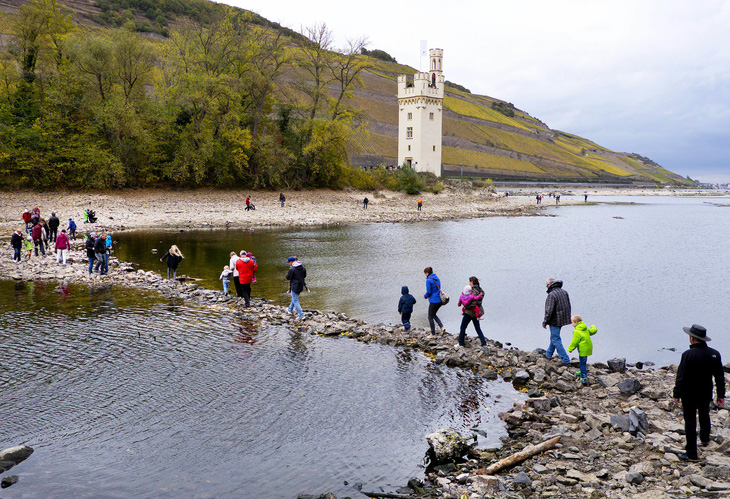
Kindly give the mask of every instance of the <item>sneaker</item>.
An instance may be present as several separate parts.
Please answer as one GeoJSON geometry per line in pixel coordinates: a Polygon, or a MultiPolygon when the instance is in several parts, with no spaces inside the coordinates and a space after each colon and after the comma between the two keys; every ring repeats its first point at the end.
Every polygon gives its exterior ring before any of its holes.
{"type": "Polygon", "coordinates": [[[446,328],[442,327],[440,329],[441,334],[443,335],[447,334],[446,328]]]}
{"type": "Polygon", "coordinates": [[[587,378],[583,377],[582,376],[580,380],[581,382],[584,386],[587,386],[588,383],[587,378]]]}
{"type": "Polygon", "coordinates": [[[458,343],[454,345],[454,349],[458,349],[457,350],[465,346],[460,344],[458,344],[458,343]]]}
{"type": "Polygon", "coordinates": [[[685,453],[679,453],[681,454],[677,454],[677,456],[680,461],[689,462],[696,462],[700,459],[696,456],[692,456],[694,457],[689,456],[685,453]]]}
{"type": "Polygon", "coordinates": [[[580,370],[576,370],[574,373],[575,376],[577,377],[581,377],[581,375],[582,375],[580,370]]]}

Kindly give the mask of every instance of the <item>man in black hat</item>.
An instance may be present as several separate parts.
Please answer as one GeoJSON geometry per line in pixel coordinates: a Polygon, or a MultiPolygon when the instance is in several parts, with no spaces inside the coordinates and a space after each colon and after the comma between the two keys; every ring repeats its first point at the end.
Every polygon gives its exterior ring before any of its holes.
{"type": "Polygon", "coordinates": [[[699,415],[700,439],[703,447],[709,444],[710,438],[710,421],[709,408],[712,397],[712,379],[715,379],[717,394],[716,402],[718,406],[724,406],[725,390],[724,373],[720,353],[706,345],[712,339],[706,336],[706,329],[700,325],[694,324],[690,328],[683,327],[684,331],[690,336],[690,349],[683,352],[677,372],[676,381],[673,393],[675,403],[682,401],[686,438],[686,453],[678,455],[679,459],[685,461],[698,461],[697,446],[697,414],[699,415]]]}

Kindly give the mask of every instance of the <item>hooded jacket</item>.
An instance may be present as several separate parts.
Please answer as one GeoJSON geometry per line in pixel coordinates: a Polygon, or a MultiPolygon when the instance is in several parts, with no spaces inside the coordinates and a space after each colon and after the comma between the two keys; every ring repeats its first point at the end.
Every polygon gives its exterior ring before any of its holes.
{"type": "Polygon", "coordinates": [[[34,225],[31,231],[32,238],[35,240],[39,240],[43,238],[43,227],[42,227],[39,222],[38,224],[34,225]]]}
{"type": "Polygon", "coordinates": [[[413,307],[416,303],[416,299],[409,292],[409,288],[406,286],[402,286],[401,291],[402,296],[401,297],[398,304],[398,313],[412,313],[413,307]]]}
{"type": "Polygon", "coordinates": [[[552,283],[547,289],[548,296],[545,303],[545,313],[543,325],[547,325],[561,327],[571,323],[571,307],[568,293],[562,289],[563,282],[558,280],[552,283]]]}
{"type": "Polygon", "coordinates": [[[430,303],[441,303],[441,299],[439,293],[441,284],[439,279],[435,273],[431,273],[426,279],[426,292],[423,298],[427,298],[430,303]]]}
{"type": "Polygon", "coordinates": [[[56,239],[55,245],[55,249],[58,250],[66,250],[70,248],[70,242],[68,237],[64,232],[60,233],[56,239]]]}
{"type": "Polygon", "coordinates": [[[588,327],[585,323],[581,321],[576,326],[573,332],[573,338],[568,348],[568,352],[572,352],[576,348],[578,348],[579,356],[582,357],[587,357],[591,355],[593,346],[590,336],[596,334],[597,330],[595,325],[588,327]]]}
{"type": "Polygon", "coordinates": [[[241,257],[236,263],[236,268],[238,271],[240,284],[250,284],[253,280],[253,273],[258,270],[258,267],[252,259],[248,257],[241,257]]]}
{"type": "Polygon", "coordinates": [[[290,285],[292,293],[300,294],[304,290],[305,284],[306,275],[306,270],[301,261],[295,261],[291,266],[288,271],[286,275],[286,279],[290,281],[290,285]]]}
{"type": "Polygon", "coordinates": [[[94,246],[96,238],[90,237],[86,240],[85,244],[85,248],[87,253],[87,257],[90,259],[94,259],[95,257],[94,246]]]}

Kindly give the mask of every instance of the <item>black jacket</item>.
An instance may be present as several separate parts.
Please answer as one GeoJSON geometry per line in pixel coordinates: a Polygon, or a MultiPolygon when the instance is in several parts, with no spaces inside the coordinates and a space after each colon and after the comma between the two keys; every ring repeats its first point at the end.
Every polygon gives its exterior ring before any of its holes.
{"type": "Polygon", "coordinates": [[[717,398],[725,398],[725,386],[724,373],[720,353],[709,347],[705,342],[692,344],[682,355],[678,369],[673,394],[673,398],[686,399],[691,399],[704,402],[712,400],[712,393],[713,389],[712,382],[714,377],[717,390],[717,398]]]}
{"type": "Polygon", "coordinates": [[[14,248],[22,248],[23,242],[23,237],[22,235],[17,233],[18,232],[13,232],[13,233],[11,237],[11,246],[14,248]]]}
{"type": "Polygon", "coordinates": [[[167,259],[167,267],[171,269],[176,270],[178,266],[178,265],[182,259],[183,258],[178,256],[172,255],[169,251],[162,257],[162,261],[163,260],[167,259]]]}
{"type": "Polygon", "coordinates": [[[60,222],[59,218],[55,216],[51,216],[48,221],[48,227],[51,229],[56,229],[60,226],[60,222]]]}
{"type": "Polygon", "coordinates": [[[287,272],[286,279],[290,281],[290,288],[293,293],[300,294],[304,290],[306,275],[307,275],[306,270],[304,266],[300,264],[301,265],[292,265],[287,272]]]}
{"type": "Polygon", "coordinates": [[[409,288],[406,286],[402,286],[401,292],[402,294],[398,304],[398,313],[412,313],[413,307],[416,303],[416,299],[409,293],[409,288]]]}
{"type": "Polygon", "coordinates": [[[95,240],[94,245],[94,252],[100,254],[106,254],[106,240],[104,237],[100,236],[95,240]]]}
{"type": "Polygon", "coordinates": [[[475,307],[479,307],[483,315],[484,310],[482,305],[484,294],[483,288],[475,284],[472,288],[472,295],[477,296],[481,295],[481,298],[472,301],[469,305],[464,308],[464,314],[468,315],[472,317],[476,317],[475,307]]]}
{"type": "Polygon", "coordinates": [[[548,325],[560,327],[571,324],[571,307],[568,293],[562,289],[563,281],[555,281],[547,289],[548,296],[545,305],[545,313],[543,325],[548,325]]]}
{"type": "Polygon", "coordinates": [[[94,238],[89,237],[85,242],[85,246],[88,258],[95,258],[95,253],[94,248],[96,239],[94,238]]]}

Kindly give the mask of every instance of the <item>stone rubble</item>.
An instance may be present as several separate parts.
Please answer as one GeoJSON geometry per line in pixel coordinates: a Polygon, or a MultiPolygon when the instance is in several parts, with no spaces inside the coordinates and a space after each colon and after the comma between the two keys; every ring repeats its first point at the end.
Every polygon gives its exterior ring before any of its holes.
{"type": "Polygon", "coordinates": [[[21,281],[46,280],[87,283],[92,286],[100,282],[156,291],[167,297],[197,303],[202,306],[228,306],[246,314],[257,323],[285,326],[295,333],[348,338],[420,351],[435,363],[472,370],[488,380],[503,378],[529,397],[501,415],[510,435],[499,449],[469,448],[464,459],[427,469],[425,482],[411,480],[402,497],[441,497],[454,499],[492,497],[518,498],[547,497],[645,498],[702,496],[715,497],[727,496],[730,485],[730,419],[728,410],[715,408],[711,411],[712,435],[710,445],[700,448],[701,462],[691,463],[680,462],[676,455],[684,450],[682,409],[674,403],[671,397],[677,366],[641,369],[627,365],[623,359],[613,359],[607,364],[598,362],[588,365],[588,386],[583,386],[575,374],[577,362],[569,366],[545,358],[542,350],[526,352],[489,340],[486,347],[480,348],[477,338],[468,337],[466,347],[455,349],[452,335],[433,334],[421,327],[405,332],[402,327],[366,323],[333,311],[307,311],[304,320],[288,313],[285,307],[254,299],[250,308],[244,308],[242,302],[219,291],[204,289],[193,283],[166,281],[159,273],[136,270],[133,265],[111,258],[109,276],[88,275],[85,253],[77,241],[66,266],[58,265],[51,255],[15,265],[9,258],[0,261],[0,277],[21,281]],[[562,436],[557,447],[491,476],[481,474],[490,464],[521,450],[528,445],[540,443],[556,435],[562,436]]]}

